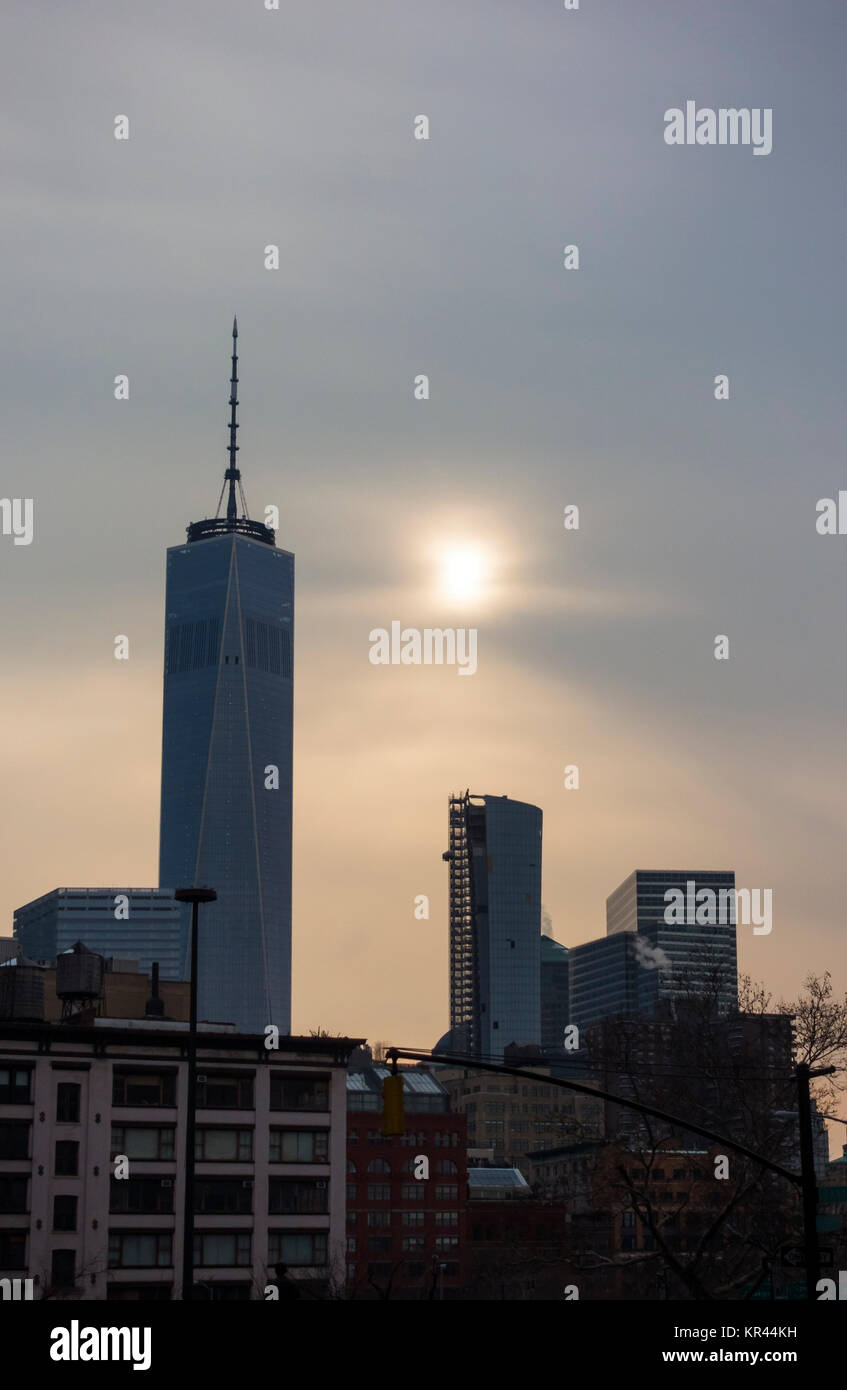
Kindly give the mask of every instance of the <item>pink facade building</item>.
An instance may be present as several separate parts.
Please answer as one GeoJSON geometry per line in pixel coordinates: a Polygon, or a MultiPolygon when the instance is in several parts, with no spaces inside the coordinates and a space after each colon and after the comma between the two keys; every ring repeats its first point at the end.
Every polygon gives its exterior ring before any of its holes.
{"type": "MultiPolygon", "coordinates": [[[[91,1023],[0,1022],[0,1278],[34,1280],[34,1298],[121,1299],[180,1299],[185,1153],[187,1024],[167,1021],[96,1019],[91,1023]]],[[[201,1025],[198,1037],[194,1276],[203,1296],[216,1299],[264,1299],[278,1263],[287,1266],[286,1279],[318,1295],[345,1282],[346,1061],[359,1039],[280,1037],[278,1048],[267,1050],[264,1036],[239,1034],[226,1025],[201,1025]]]]}

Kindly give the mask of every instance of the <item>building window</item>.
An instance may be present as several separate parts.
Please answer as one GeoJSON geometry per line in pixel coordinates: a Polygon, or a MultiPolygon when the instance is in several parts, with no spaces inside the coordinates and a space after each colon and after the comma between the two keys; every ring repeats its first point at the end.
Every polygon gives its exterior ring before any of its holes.
{"type": "Polygon", "coordinates": [[[423,1252],[425,1248],[425,1241],[423,1236],[405,1236],[402,1241],[402,1248],[404,1252],[423,1252]]]}
{"type": "Polygon", "coordinates": [[[57,1249],[52,1251],[51,1258],[51,1283],[54,1288],[59,1289],[71,1287],[75,1282],[76,1250],[57,1249]]]}
{"type": "Polygon", "coordinates": [[[375,1201],[386,1201],[390,1200],[391,1194],[391,1188],[390,1184],[368,1184],[367,1190],[368,1200],[375,1201]]]}
{"type": "Polygon", "coordinates": [[[421,1277],[425,1272],[426,1267],[424,1262],[420,1261],[407,1261],[405,1264],[405,1270],[407,1277],[421,1277]]]}
{"type": "Polygon", "coordinates": [[[137,1214],[168,1213],[173,1212],[173,1179],[164,1180],[147,1177],[143,1178],[111,1179],[110,1188],[110,1213],[137,1214]]]}
{"type": "Polygon", "coordinates": [[[109,1235],[109,1268],[147,1268],[168,1267],[172,1266],[172,1232],[129,1232],[111,1231],[109,1235]]]}
{"type": "Polygon", "coordinates": [[[251,1256],[251,1237],[249,1232],[202,1232],[194,1233],[194,1262],[197,1267],[233,1267],[250,1265],[251,1256]]]}
{"type": "Polygon", "coordinates": [[[380,1173],[385,1174],[391,1172],[390,1164],[383,1158],[372,1159],[368,1166],[367,1173],[380,1173]]]}
{"type": "Polygon", "coordinates": [[[78,1198],[74,1195],[61,1194],[54,1197],[53,1206],[53,1231],[75,1232],[77,1228],[77,1210],[78,1198]]]}
{"type": "Polygon", "coordinates": [[[390,1211],[381,1211],[367,1212],[367,1224],[369,1228],[384,1228],[390,1226],[391,1216],[390,1211]]]}
{"type": "Polygon", "coordinates": [[[195,1212],[210,1214],[248,1214],[252,1212],[252,1180],[197,1177],[195,1189],[195,1212]]]}
{"type": "Polygon", "coordinates": [[[305,1179],[281,1179],[271,1178],[269,1184],[269,1214],[299,1215],[326,1214],[328,1210],[328,1184],[327,1180],[305,1179]]]}
{"type": "Polygon", "coordinates": [[[357,1218],[357,1212],[348,1210],[346,1219],[348,1226],[356,1224],[357,1218]]]}
{"type": "Polygon", "coordinates": [[[251,1293],[251,1285],[247,1283],[216,1282],[198,1285],[197,1299],[211,1301],[250,1301],[251,1293]]]}
{"type": "Polygon", "coordinates": [[[0,1177],[0,1214],[19,1214],[27,1212],[27,1194],[28,1174],[12,1174],[2,1173],[0,1177]]]}
{"type": "Polygon", "coordinates": [[[195,1159],[203,1161],[253,1162],[253,1129],[219,1128],[202,1127],[196,1131],[195,1142],[195,1159]]]}
{"type": "Polygon", "coordinates": [[[292,1111],[328,1111],[330,1107],[329,1102],[329,1078],[322,1076],[289,1076],[282,1074],[272,1074],[270,1084],[270,1109],[292,1111]]]}
{"type": "Polygon", "coordinates": [[[0,1067],[0,1104],[24,1104],[31,1103],[32,1098],[31,1089],[32,1073],[30,1069],[0,1067]]]}
{"type": "Polygon", "coordinates": [[[56,1123],[79,1123],[80,1113],[80,1094],[81,1088],[78,1083],[58,1083],[57,1088],[56,1123]]]}
{"type": "Polygon", "coordinates": [[[458,1237],[452,1236],[438,1236],[435,1241],[436,1251],[441,1251],[451,1249],[456,1249],[458,1246],[458,1237]]]}
{"type": "Polygon", "coordinates": [[[113,1073],[113,1093],[112,1102],[114,1106],[139,1107],[159,1106],[164,1107],[174,1107],[176,1103],[176,1072],[136,1072],[120,1071],[116,1069],[113,1073]]]}
{"type": "Polygon", "coordinates": [[[27,1231],[0,1230],[0,1268],[4,1273],[26,1269],[25,1256],[27,1231]]]}
{"type": "Polygon", "coordinates": [[[348,1158],[347,1163],[347,1170],[348,1174],[355,1174],[357,1170],[355,1162],[351,1159],[348,1158]]]}
{"type": "Polygon", "coordinates": [[[406,1227],[423,1227],[425,1219],[425,1213],[422,1211],[408,1211],[403,1213],[403,1225],[406,1227]]]}
{"type": "Polygon", "coordinates": [[[458,1225],[458,1211],[437,1211],[435,1215],[436,1225],[441,1227],[448,1226],[454,1227],[458,1225]]]}
{"type": "Polygon", "coordinates": [[[421,1181],[409,1184],[403,1184],[402,1189],[402,1196],[404,1201],[423,1201],[425,1194],[425,1184],[421,1181]]]}
{"type": "Polygon", "coordinates": [[[357,1093],[353,1092],[348,1094],[347,1102],[349,1111],[379,1111],[382,1106],[382,1099],[380,1095],[376,1093],[357,1093]]]}
{"type": "Polygon", "coordinates": [[[54,1167],[54,1175],[59,1176],[78,1176],[78,1166],[79,1145],[77,1141],[59,1140],[55,1144],[54,1167]]]}
{"type": "Polygon", "coordinates": [[[358,1135],[356,1129],[351,1129],[348,1133],[348,1143],[353,1144],[358,1144],[358,1135]]]}
{"type": "Polygon", "coordinates": [[[17,1159],[29,1157],[29,1137],[30,1125],[29,1121],[6,1121],[0,1123],[0,1159],[17,1159]]]}
{"type": "Polygon", "coordinates": [[[357,1184],[348,1182],[346,1185],[346,1197],[348,1202],[355,1202],[357,1198],[357,1184]]]}
{"type": "Polygon", "coordinates": [[[625,1228],[630,1228],[635,1226],[635,1212],[631,1211],[626,1211],[621,1214],[621,1226],[625,1228]]]}
{"type": "Polygon", "coordinates": [[[392,1239],[389,1234],[388,1236],[372,1236],[368,1238],[368,1251],[372,1253],[385,1253],[391,1251],[392,1239]]]}
{"type": "Polygon", "coordinates": [[[347,1262],[347,1277],[348,1281],[353,1281],[356,1276],[357,1268],[355,1262],[347,1262]]]}
{"type": "Polygon", "coordinates": [[[458,1168],[455,1162],[449,1159],[442,1159],[436,1165],[436,1173],[446,1175],[458,1175],[458,1168]]]}
{"type": "Polygon", "coordinates": [[[271,1129],[270,1134],[269,1159],[274,1162],[324,1163],[328,1162],[328,1129],[310,1130],[297,1130],[271,1129]]]}
{"type": "Polygon", "coordinates": [[[125,1283],[107,1285],[106,1301],[171,1301],[172,1289],[170,1283],[152,1282],[134,1285],[125,1283]]]}
{"type": "Polygon", "coordinates": [[[272,1230],[269,1233],[269,1264],[284,1263],[290,1267],[305,1266],[321,1266],[327,1263],[327,1233],[323,1231],[319,1232],[291,1232],[272,1230]]]}
{"type": "Polygon", "coordinates": [[[201,1073],[198,1077],[196,1102],[197,1108],[218,1109],[254,1109],[254,1079],[252,1074],[242,1073],[227,1074],[201,1073]]]}
{"type": "Polygon", "coordinates": [[[117,1154],[122,1154],[131,1159],[154,1161],[174,1160],[175,1131],[174,1127],[140,1126],[112,1124],[110,1154],[113,1159],[117,1154]]]}
{"type": "Polygon", "coordinates": [[[452,1184],[438,1184],[436,1187],[436,1199],[440,1201],[454,1201],[458,1200],[458,1185],[452,1184]]]}
{"type": "Polygon", "coordinates": [[[346,1243],[346,1247],[347,1253],[356,1253],[357,1245],[357,1240],[355,1236],[347,1236],[346,1243]]]}

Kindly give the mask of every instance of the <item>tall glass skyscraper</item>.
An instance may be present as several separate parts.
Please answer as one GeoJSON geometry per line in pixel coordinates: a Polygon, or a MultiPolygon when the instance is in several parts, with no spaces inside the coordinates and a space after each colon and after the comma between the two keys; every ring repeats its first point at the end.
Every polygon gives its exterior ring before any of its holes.
{"type": "Polygon", "coordinates": [[[449,865],[450,903],[450,1044],[480,1057],[502,1058],[504,1047],[511,1043],[541,1043],[540,997],[542,812],[538,807],[507,798],[466,794],[449,799],[449,848],[444,856],[449,865]]]}
{"type": "MultiPolygon", "coordinates": [[[[276,547],[274,530],[249,519],[236,465],[237,327],[233,325],[229,460],[216,516],[187,527],[187,543],[167,550],[167,565],[160,849],[160,884],[171,889],[193,884],[214,887],[218,900],[200,909],[199,1017],[233,1022],[243,1031],[260,1031],[270,1023],[290,1033],[294,555],[276,547]],[[228,489],[226,513],[219,514],[228,489]]],[[[188,916],[183,921],[181,952],[188,974],[188,916]]]]}
{"type": "Polygon", "coordinates": [[[606,898],[607,936],[636,932],[639,967],[637,973],[638,1012],[654,1015],[659,1002],[691,994],[713,995],[718,1010],[726,1012],[737,1007],[737,956],[734,870],[639,870],[632,873],[606,898]],[[695,900],[697,891],[709,889],[717,904],[726,901],[725,920],[702,924],[693,919],[677,924],[667,921],[669,889],[695,900]]]}

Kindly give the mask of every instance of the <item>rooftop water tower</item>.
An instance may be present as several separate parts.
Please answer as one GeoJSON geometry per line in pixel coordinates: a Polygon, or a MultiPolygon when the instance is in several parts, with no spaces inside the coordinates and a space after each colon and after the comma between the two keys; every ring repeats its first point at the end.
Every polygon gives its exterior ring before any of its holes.
{"type": "Polygon", "coordinates": [[[56,963],[56,993],[62,1004],[61,1019],[66,1020],[86,1008],[90,1009],[98,1005],[101,998],[104,958],[88,948],[79,940],[71,949],[58,955],[56,963]]]}

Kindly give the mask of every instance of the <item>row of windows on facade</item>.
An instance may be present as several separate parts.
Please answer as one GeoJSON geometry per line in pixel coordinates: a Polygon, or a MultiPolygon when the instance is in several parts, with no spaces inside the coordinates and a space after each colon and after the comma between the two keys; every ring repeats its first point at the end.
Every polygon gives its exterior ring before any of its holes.
{"type": "Polygon", "coordinates": [[[675,1180],[706,1178],[711,1178],[711,1170],[699,1170],[695,1168],[688,1169],[681,1167],[677,1167],[667,1172],[662,1168],[655,1168],[651,1170],[644,1168],[629,1170],[629,1176],[631,1180],[643,1183],[648,1181],[659,1182],[675,1180]]]}
{"type": "Polygon", "coordinates": [[[578,1126],[560,1121],[544,1120],[539,1118],[532,1122],[514,1121],[507,1123],[501,1119],[488,1119],[484,1121],[475,1121],[472,1127],[474,1133],[483,1128],[486,1133],[505,1133],[507,1129],[510,1134],[521,1134],[525,1133],[536,1134],[574,1132],[578,1126]]]}
{"type": "MultiPolygon", "coordinates": [[[[165,675],[174,675],[218,664],[220,646],[220,622],[215,617],[169,626],[166,637],[165,675]]],[[[291,677],[291,638],[288,629],[247,617],[244,621],[244,648],[247,667],[287,677],[291,677]]],[[[239,655],[232,655],[233,664],[239,664],[239,655]]],[[[229,664],[231,657],[225,656],[225,664],[229,664]]]]}
{"type": "Polygon", "coordinates": [[[434,1217],[435,1226],[446,1227],[457,1227],[459,1214],[456,1210],[428,1212],[420,1211],[401,1211],[380,1210],[359,1213],[348,1210],[347,1219],[348,1226],[358,1224],[359,1216],[365,1216],[367,1227],[386,1228],[393,1224],[405,1227],[422,1227],[429,1224],[426,1218],[434,1217]],[[392,1217],[399,1218],[392,1223],[392,1217]]]}
{"type": "MultiPolygon", "coordinates": [[[[458,1237],[436,1237],[433,1242],[423,1237],[402,1237],[401,1248],[403,1252],[423,1252],[428,1249],[440,1253],[446,1251],[455,1251],[458,1247],[458,1237]]],[[[370,1236],[367,1240],[366,1246],[368,1253],[387,1252],[393,1250],[393,1242],[391,1237],[370,1236]]],[[[357,1237],[347,1236],[347,1254],[358,1253],[357,1237]]]]}
{"type": "MultiPolygon", "coordinates": [[[[402,1200],[423,1203],[429,1188],[425,1182],[418,1181],[410,1184],[404,1183],[401,1188],[402,1200]]],[[[392,1190],[391,1183],[376,1184],[368,1183],[367,1188],[367,1201],[391,1200],[392,1190]]],[[[435,1201],[459,1201],[459,1184],[436,1184],[435,1189],[435,1201]]],[[[356,1203],[361,1189],[353,1182],[347,1182],[347,1203],[356,1203]]]]}
{"type": "MultiPolygon", "coordinates": [[[[108,1238],[108,1268],[149,1269],[173,1267],[173,1232],[132,1232],[110,1231],[108,1238]]],[[[234,1268],[252,1265],[252,1238],[250,1232],[208,1232],[196,1232],[194,1239],[194,1263],[197,1268],[234,1268]]],[[[268,1267],[282,1261],[290,1267],[326,1266],[328,1232],[278,1231],[268,1231],[268,1267]]],[[[26,1232],[0,1230],[0,1270],[11,1272],[26,1269],[26,1232]]],[[[76,1250],[53,1251],[53,1283],[73,1284],[82,1274],[76,1250]]]]}
{"type": "MultiPolygon", "coordinates": [[[[437,1131],[429,1136],[424,1132],[405,1131],[402,1136],[387,1136],[378,1130],[368,1130],[366,1135],[367,1143],[392,1147],[395,1137],[399,1139],[400,1146],[411,1147],[423,1147],[425,1143],[432,1142],[436,1147],[453,1148],[461,1147],[460,1133],[453,1131],[437,1131]]],[[[355,1144],[359,1142],[358,1130],[352,1129],[348,1131],[348,1144],[355,1144]]]]}
{"type": "MultiPolygon", "coordinates": [[[[417,1155],[398,1168],[393,1168],[389,1162],[382,1158],[372,1159],[367,1166],[367,1172],[371,1174],[397,1174],[402,1175],[408,1172],[414,1173],[419,1164],[417,1155]]],[[[439,1159],[434,1166],[434,1170],[437,1174],[448,1175],[457,1175],[459,1171],[458,1165],[451,1159],[439,1159]]],[[[355,1162],[348,1158],[347,1163],[347,1174],[357,1174],[357,1168],[355,1162]]]]}
{"type": "MultiPolygon", "coordinates": [[[[176,1157],[176,1130],[174,1126],[112,1125],[109,1156],[125,1155],[129,1159],[148,1161],[173,1161],[176,1157]]],[[[268,1157],[271,1162],[308,1163],[325,1164],[329,1162],[328,1142],[329,1129],[316,1130],[294,1129],[268,1129],[268,1157]]],[[[195,1132],[195,1160],[210,1162],[254,1162],[254,1132],[251,1128],[201,1127],[195,1132]]],[[[0,1159],[29,1158],[31,1121],[0,1120],[0,1159]]],[[[56,1176],[78,1176],[79,1140],[56,1140],[54,1154],[54,1172],[56,1176]]]]}
{"type": "MultiPolygon", "coordinates": [[[[110,1180],[110,1212],[121,1214],[173,1213],[174,1180],[143,1177],[110,1180]]],[[[270,1215],[311,1215],[328,1213],[328,1181],[317,1179],[285,1179],[269,1178],[267,1210],[270,1215]]],[[[199,1214],[253,1214],[253,1180],[199,1177],[195,1184],[194,1211],[199,1214]]],[[[23,1214],[29,1212],[28,1195],[29,1174],[0,1174],[0,1214],[23,1214]]],[[[53,1198],[53,1231],[75,1231],[77,1226],[78,1195],[60,1193],[53,1198]]]]}
{"type": "Polygon", "coordinates": [[[477,1114],[479,1108],[483,1115],[549,1115],[560,1114],[564,1111],[569,1114],[574,1111],[574,1104],[572,1100],[566,1100],[550,1105],[537,1105],[517,1104],[513,1103],[507,1107],[505,1101],[499,1100],[486,1101],[484,1105],[477,1106],[476,1100],[469,1102],[465,1107],[465,1114],[469,1116],[477,1114]]]}
{"type": "Polygon", "coordinates": [[[483,1092],[487,1094],[499,1094],[531,1096],[548,1096],[557,1094],[559,1088],[546,1085],[491,1084],[487,1083],[461,1087],[461,1096],[483,1092]]]}
{"type": "MultiPolygon", "coordinates": [[[[176,1107],[176,1071],[126,1071],[115,1068],[113,1072],[112,1105],[125,1107],[142,1106],[176,1107]]],[[[197,1075],[196,1108],[239,1109],[254,1109],[254,1074],[241,1072],[227,1074],[210,1072],[197,1075]]],[[[270,1109],[275,1110],[302,1111],[329,1111],[329,1077],[299,1077],[272,1073],[270,1080],[270,1109]]],[[[32,1068],[0,1068],[0,1104],[32,1103],[32,1068]]],[[[80,1083],[60,1082],[56,1088],[56,1121],[60,1123],[78,1123],[80,1119],[80,1083]]]]}
{"type": "MultiPolygon", "coordinates": [[[[449,1104],[448,1097],[438,1094],[430,1096],[417,1094],[412,1095],[406,1094],[405,1099],[407,1112],[424,1113],[444,1113],[449,1104]]],[[[347,1111],[381,1111],[383,1107],[383,1098],[378,1092],[349,1092],[347,1098],[347,1111]]]]}

